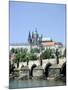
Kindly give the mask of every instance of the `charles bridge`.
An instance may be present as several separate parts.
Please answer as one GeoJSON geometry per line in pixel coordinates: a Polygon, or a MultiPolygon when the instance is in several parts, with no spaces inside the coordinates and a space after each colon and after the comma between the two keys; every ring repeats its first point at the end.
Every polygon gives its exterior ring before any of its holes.
{"type": "MultiPolygon", "coordinates": [[[[61,72],[63,75],[66,75],[66,58],[61,58],[59,59],[59,64],[57,64],[56,59],[44,59],[44,60],[42,60],[42,66],[40,66],[40,60],[36,60],[36,61],[29,61],[28,65],[27,65],[27,62],[21,62],[19,64],[18,70],[21,70],[22,67],[22,71],[21,71],[22,73],[21,73],[19,78],[24,77],[24,75],[30,76],[31,75],[31,76],[43,76],[43,73],[45,73],[46,77],[48,77],[48,74],[49,76],[54,77],[55,75],[58,76],[61,72]],[[26,71],[24,72],[24,71],[26,71]],[[25,73],[26,72],[26,73],[25,73]],[[29,74],[30,73],[30,74],[29,74]]],[[[17,67],[17,65],[15,64],[15,67],[17,67]]]]}
{"type": "MultiPolygon", "coordinates": [[[[56,59],[45,59],[43,60],[42,61],[42,66],[44,70],[50,62],[51,66],[52,65],[56,64],[56,59]]],[[[28,66],[30,70],[33,66],[39,66],[40,64],[40,60],[32,60],[34,61],[29,61],[28,66]]],[[[66,58],[60,58],[59,60],[59,64],[62,68],[62,65],[66,62],[66,58]]],[[[19,64],[19,68],[23,67],[22,66],[22,65],[25,66],[27,65],[27,62],[20,62],[19,64]]]]}

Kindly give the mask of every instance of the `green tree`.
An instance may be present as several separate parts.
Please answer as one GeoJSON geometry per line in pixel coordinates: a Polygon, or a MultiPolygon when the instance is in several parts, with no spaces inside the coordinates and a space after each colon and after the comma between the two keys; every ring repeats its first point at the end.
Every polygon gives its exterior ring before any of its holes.
{"type": "Polygon", "coordinates": [[[11,50],[11,53],[14,53],[15,51],[15,49],[13,47],[11,50]]]}
{"type": "Polygon", "coordinates": [[[54,58],[54,54],[52,49],[48,48],[42,53],[41,57],[42,55],[42,59],[45,59],[54,58]]]}
{"type": "Polygon", "coordinates": [[[37,60],[37,55],[33,53],[28,53],[27,55],[30,61],[31,60],[37,60]]]}
{"type": "Polygon", "coordinates": [[[37,48],[33,48],[35,49],[31,49],[31,53],[40,53],[40,50],[37,48]]]}

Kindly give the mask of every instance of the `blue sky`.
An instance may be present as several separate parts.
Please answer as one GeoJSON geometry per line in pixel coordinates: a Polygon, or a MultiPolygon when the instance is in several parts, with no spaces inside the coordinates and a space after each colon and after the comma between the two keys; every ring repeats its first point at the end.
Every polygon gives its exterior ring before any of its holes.
{"type": "Polygon", "coordinates": [[[49,37],[53,39],[54,41],[63,42],[61,43],[65,44],[65,9],[66,9],[64,4],[54,4],[38,3],[30,3],[15,1],[10,1],[10,12],[9,10],[10,16],[9,14],[10,18],[10,43],[22,43],[27,42],[28,38],[28,32],[31,31],[29,32],[35,31],[36,26],[37,28],[37,30],[40,35],[43,34],[43,37],[47,37],[47,38],[49,37]]]}

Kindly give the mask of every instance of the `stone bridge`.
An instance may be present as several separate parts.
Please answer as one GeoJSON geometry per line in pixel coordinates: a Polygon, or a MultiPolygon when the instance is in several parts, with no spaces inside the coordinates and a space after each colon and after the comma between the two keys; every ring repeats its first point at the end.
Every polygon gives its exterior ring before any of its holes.
{"type": "MultiPolygon", "coordinates": [[[[42,65],[43,69],[47,67],[46,66],[49,64],[54,65],[56,64],[56,59],[46,59],[42,60],[42,65]]],[[[28,66],[30,70],[33,66],[39,66],[40,64],[40,60],[34,60],[36,61],[32,60],[34,61],[29,61],[28,66]]],[[[66,58],[60,58],[59,60],[59,64],[62,68],[62,65],[66,62],[66,58]]],[[[20,62],[19,65],[19,70],[22,66],[26,66],[27,64],[27,62],[20,62]]],[[[15,66],[16,66],[16,65],[15,64],[15,66]]]]}
{"type": "MultiPolygon", "coordinates": [[[[20,61],[18,70],[21,70],[22,65],[24,67],[26,67],[27,66],[27,68],[26,69],[26,70],[29,69],[30,75],[30,76],[37,75],[39,74],[37,73],[39,69],[41,70],[42,69],[45,74],[45,76],[46,74],[48,78],[48,73],[51,72],[49,73],[53,73],[58,70],[57,69],[59,70],[59,73],[61,69],[61,73],[66,75],[66,58],[60,58],[59,60],[59,64],[57,64],[56,59],[46,59],[42,60],[42,64],[41,68],[38,69],[36,73],[35,70],[36,69],[39,67],[40,67],[40,60],[30,61],[29,60],[28,67],[27,65],[27,62],[21,62],[20,61]],[[50,70],[50,69],[52,68],[52,70],[51,71],[47,71],[50,70]],[[33,75],[33,73],[34,73],[34,74],[33,75]]],[[[17,66],[16,63],[15,65],[17,66]]],[[[57,72],[56,73],[57,75],[57,72]]],[[[54,75],[55,75],[55,74],[54,73],[54,75]]]]}

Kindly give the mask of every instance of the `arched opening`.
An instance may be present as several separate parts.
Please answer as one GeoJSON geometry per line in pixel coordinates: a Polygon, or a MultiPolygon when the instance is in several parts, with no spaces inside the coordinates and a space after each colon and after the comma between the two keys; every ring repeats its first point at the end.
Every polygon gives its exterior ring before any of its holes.
{"type": "Polygon", "coordinates": [[[45,77],[48,77],[48,71],[49,67],[53,64],[49,63],[48,63],[45,68],[45,73],[44,71],[45,77]]]}
{"type": "Polygon", "coordinates": [[[66,77],[66,61],[62,66],[61,70],[61,74],[65,77],[66,77]]]}
{"type": "Polygon", "coordinates": [[[33,69],[38,66],[35,64],[33,64],[30,71],[30,75],[32,78],[33,74],[33,69]]]}

